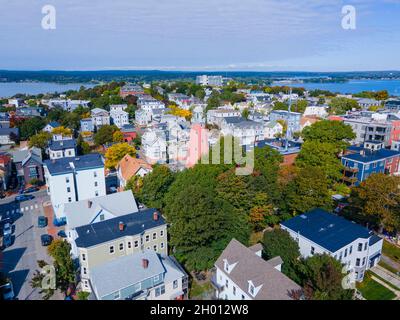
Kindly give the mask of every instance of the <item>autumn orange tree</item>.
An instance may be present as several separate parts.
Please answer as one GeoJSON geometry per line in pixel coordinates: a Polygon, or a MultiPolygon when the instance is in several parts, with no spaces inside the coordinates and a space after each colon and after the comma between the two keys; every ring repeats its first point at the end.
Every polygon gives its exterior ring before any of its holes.
{"type": "Polygon", "coordinates": [[[192,114],[192,112],[188,110],[182,109],[176,106],[172,105],[169,106],[170,111],[171,109],[170,114],[180,117],[183,117],[188,120],[191,118],[192,114]]]}
{"type": "Polygon", "coordinates": [[[124,137],[122,132],[118,130],[119,131],[115,131],[113,134],[113,142],[123,142],[124,137]]]}
{"type": "Polygon", "coordinates": [[[106,162],[105,160],[105,165],[108,169],[112,169],[116,167],[119,161],[127,154],[131,156],[135,156],[136,152],[135,148],[131,146],[127,143],[119,143],[113,145],[107,149],[105,156],[106,162]]]}

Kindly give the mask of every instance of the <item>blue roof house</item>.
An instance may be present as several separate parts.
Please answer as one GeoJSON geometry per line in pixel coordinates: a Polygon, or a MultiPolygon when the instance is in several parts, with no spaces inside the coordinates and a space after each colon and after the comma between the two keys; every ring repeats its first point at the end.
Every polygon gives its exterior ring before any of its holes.
{"type": "Polygon", "coordinates": [[[392,174],[399,171],[399,164],[400,152],[392,150],[385,149],[382,142],[367,141],[362,147],[352,146],[347,149],[348,154],[342,156],[341,161],[344,167],[343,174],[343,181],[350,185],[358,185],[365,180],[372,174],[381,173],[392,174]]]}
{"type": "Polygon", "coordinates": [[[349,273],[347,278],[349,283],[356,281],[362,281],[366,271],[377,264],[380,260],[382,249],[383,239],[375,235],[366,228],[344,218],[328,212],[322,209],[314,209],[308,212],[290,219],[281,223],[281,228],[287,231],[293,239],[295,239],[299,246],[301,256],[305,258],[318,254],[328,254],[341,262],[349,273]]]}

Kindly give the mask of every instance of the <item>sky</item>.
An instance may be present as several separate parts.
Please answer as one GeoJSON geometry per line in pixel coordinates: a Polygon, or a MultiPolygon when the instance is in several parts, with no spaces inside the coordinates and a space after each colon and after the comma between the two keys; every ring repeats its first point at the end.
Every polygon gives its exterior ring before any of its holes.
{"type": "Polygon", "coordinates": [[[17,70],[138,70],[142,69],[208,71],[218,70],[291,71],[345,71],[400,70],[400,0],[111,0],[0,0],[0,69],[17,70]],[[56,29],[48,30],[42,29],[42,8],[46,5],[53,5],[56,10],[56,29]],[[346,5],[353,5],[356,11],[356,28],[351,30],[342,29],[342,7],[346,5]]]}

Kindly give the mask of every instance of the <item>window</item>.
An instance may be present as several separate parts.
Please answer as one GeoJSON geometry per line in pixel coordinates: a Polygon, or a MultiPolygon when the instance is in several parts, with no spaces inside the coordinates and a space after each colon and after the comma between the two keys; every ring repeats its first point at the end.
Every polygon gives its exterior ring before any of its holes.
{"type": "Polygon", "coordinates": [[[96,187],[98,186],[98,182],[96,180],[94,183],[95,188],[96,187]]]}
{"type": "Polygon", "coordinates": [[[68,197],[68,202],[72,202],[72,198],[70,197],[68,197]]]}
{"type": "Polygon", "coordinates": [[[100,217],[100,221],[104,221],[105,219],[105,218],[104,214],[101,214],[100,217]]]}
{"type": "Polygon", "coordinates": [[[66,177],[66,183],[69,183],[70,181],[68,177],[66,177]]]}
{"type": "Polygon", "coordinates": [[[242,300],[245,300],[245,296],[243,294],[241,297],[242,300]]]}
{"type": "Polygon", "coordinates": [[[362,247],[363,247],[362,243],[359,243],[358,246],[358,250],[359,252],[362,251],[362,247]]]}
{"type": "Polygon", "coordinates": [[[146,235],[145,237],[145,241],[148,242],[149,242],[150,238],[149,235],[146,235]]]}
{"type": "Polygon", "coordinates": [[[131,247],[131,242],[128,242],[128,248],[131,249],[132,245],[131,247]]]}
{"type": "Polygon", "coordinates": [[[357,267],[360,266],[360,260],[358,257],[356,260],[356,265],[357,267]]]}
{"type": "Polygon", "coordinates": [[[114,246],[110,246],[109,249],[110,254],[113,254],[114,252],[114,246]]]}
{"type": "Polygon", "coordinates": [[[315,251],[315,248],[313,247],[311,247],[311,254],[313,255],[315,251]]]}
{"type": "Polygon", "coordinates": [[[162,286],[155,289],[155,296],[157,297],[165,293],[165,286],[162,286]]]}
{"type": "Polygon", "coordinates": [[[367,250],[368,242],[366,242],[364,246],[364,251],[367,250]]]}
{"type": "Polygon", "coordinates": [[[97,176],[97,172],[95,171],[94,170],[93,174],[96,179],[97,176]]]}
{"type": "Polygon", "coordinates": [[[97,197],[99,195],[98,191],[95,191],[95,196],[97,197]]]}
{"type": "Polygon", "coordinates": [[[115,292],[113,296],[114,296],[114,300],[116,300],[120,298],[120,294],[119,291],[117,292],[115,292]]]}
{"type": "Polygon", "coordinates": [[[348,249],[346,248],[344,253],[344,257],[347,257],[348,249]]]}
{"type": "Polygon", "coordinates": [[[160,280],[160,276],[158,275],[157,275],[153,277],[153,281],[156,282],[158,282],[160,280]]]}
{"type": "Polygon", "coordinates": [[[233,294],[236,295],[236,288],[237,287],[233,286],[233,294]]]}
{"type": "Polygon", "coordinates": [[[156,240],[157,236],[157,233],[153,233],[153,235],[152,239],[155,240],[156,240]]]}
{"type": "Polygon", "coordinates": [[[119,245],[119,249],[121,252],[124,248],[124,245],[125,244],[121,243],[119,245]]]}
{"type": "Polygon", "coordinates": [[[70,187],[67,187],[67,192],[70,193],[71,191],[70,187]]]}
{"type": "Polygon", "coordinates": [[[83,274],[86,275],[87,274],[87,270],[84,266],[83,270],[83,274]]]}
{"type": "Polygon", "coordinates": [[[365,256],[362,261],[362,266],[364,266],[366,261],[366,260],[365,256]]]}
{"type": "Polygon", "coordinates": [[[226,279],[225,284],[226,288],[229,288],[229,283],[228,279],[226,279]]]}
{"type": "Polygon", "coordinates": [[[136,241],[138,240],[134,241],[134,246],[136,249],[139,245],[138,241],[136,241]]]}
{"type": "Polygon", "coordinates": [[[153,247],[154,251],[157,251],[157,245],[154,245],[153,247]]]}
{"type": "Polygon", "coordinates": [[[82,254],[82,261],[86,261],[86,255],[84,254],[82,254]]]}
{"type": "Polygon", "coordinates": [[[350,246],[349,253],[350,256],[352,253],[352,246],[350,246]]]}
{"type": "Polygon", "coordinates": [[[250,294],[254,296],[254,293],[255,289],[253,285],[250,285],[249,290],[250,294]]]}
{"type": "Polygon", "coordinates": [[[339,261],[341,261],[343,256],[343,252],[341,251],[339,254],[339,261]]]}
{"type": "Polygon", "coordinates": [[[177,289],[178,287],[178,280],[174,280],[176,281],[173,281],[173,289],[177,289]]]}
{"type": "Polygon", "coordinates": [[[164,247],[164,243],[162,241],[160,244],[160,248],[163,249],[164,247]]]}

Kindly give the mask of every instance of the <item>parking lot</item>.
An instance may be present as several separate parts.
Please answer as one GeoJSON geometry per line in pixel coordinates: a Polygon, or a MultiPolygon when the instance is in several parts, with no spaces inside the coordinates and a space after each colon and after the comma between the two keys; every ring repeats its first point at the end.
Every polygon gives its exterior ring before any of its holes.
{"type": "Polygon", "coordinates": [[[6,198],[1,200],[0,205],[0,214],[12,214],[15,221],[13,225],[12,245],[0,253],[0,267],[12,280],[16,297],[20,300],[29,300],[42,299],[38,289],[33,289],[29,283],[36,269],[38,269],[37,260],[44,260],[51,263],[51,260],[47,254],[46,247],[41,246],[40,236],[48,232],[47,228],[38,228],[38,217],[44,214],[43,203],[48,203],[49,198],[45,192],[39,191],[32,200],[19,203],[14,202],[12,198],[6,198]]]}

